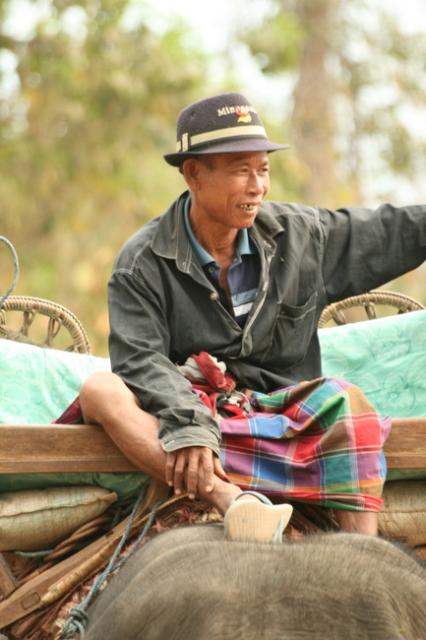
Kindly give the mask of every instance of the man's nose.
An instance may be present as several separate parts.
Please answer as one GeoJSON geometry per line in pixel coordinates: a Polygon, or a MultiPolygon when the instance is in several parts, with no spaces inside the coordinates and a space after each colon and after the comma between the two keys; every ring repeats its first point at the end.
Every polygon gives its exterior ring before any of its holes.
{"type": "Polygon", "coordinates": [[[261,193],[265,190],[264,177],[257,174],[259,173],[255,172],[252,172],[254,173],[250,174],[248,187],[251,192],[256,193],[261,193]]]}

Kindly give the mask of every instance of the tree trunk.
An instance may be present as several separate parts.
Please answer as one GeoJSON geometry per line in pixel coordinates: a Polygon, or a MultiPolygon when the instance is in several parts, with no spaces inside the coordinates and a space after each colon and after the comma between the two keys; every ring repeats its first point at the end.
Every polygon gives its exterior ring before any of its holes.
{"type": "Polygon", "coordinates": [[[294,93],[294,105],[291,120],[291,136],[294,149],[306,171],[302,193],[305,200],[312,204],[327,204],[323,199],[331,201],[336,182],[334,167],[335,156],[334,151],[334,118],[332,98],[334,93],[332,77],[328,70],[329,58],[329,43],[333,41],[332,34],[341,0],[300,0],[294,5],[307,38],[306,39],[299,69],[299,74],[294,93]]]}

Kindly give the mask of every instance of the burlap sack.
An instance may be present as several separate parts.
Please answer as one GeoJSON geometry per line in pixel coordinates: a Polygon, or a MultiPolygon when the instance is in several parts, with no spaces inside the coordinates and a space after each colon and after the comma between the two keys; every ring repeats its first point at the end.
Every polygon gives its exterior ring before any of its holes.
{"type": "Polygon", "coordinates": [[[400,540],[413,545],[426,545],[426,480],[405,480],[389,482],[385,484],[383,497],[385,502],[379,515],[379,530],[382,535],[400,540]]]}
{"type": "Polygon", "coordinates": [[[55,545],[82,525],[101,514],[117,499],[117,494],[99,487],[89,486],[74,486],[2,493],[0,495],[0,550],[17,550],[26,551],[49,548],[55,545]]]}

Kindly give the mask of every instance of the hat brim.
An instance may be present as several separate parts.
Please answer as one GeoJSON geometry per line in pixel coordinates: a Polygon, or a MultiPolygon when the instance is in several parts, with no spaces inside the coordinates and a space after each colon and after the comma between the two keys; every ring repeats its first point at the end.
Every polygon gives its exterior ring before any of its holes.
{"type": "Polygon", "coordinates": [[[247,139],[230,140],[226,142],[205,145],[201,148],[192,149],[186,152],[181,152],[166,154],[162,157],[172,166],[179,167],[185,159],[199,155],[239,152],[256,152],[260,151],[271,152],[279,150],[287,149],[290,145],[274,143],[264,138],[245,138],[247,139]]]}

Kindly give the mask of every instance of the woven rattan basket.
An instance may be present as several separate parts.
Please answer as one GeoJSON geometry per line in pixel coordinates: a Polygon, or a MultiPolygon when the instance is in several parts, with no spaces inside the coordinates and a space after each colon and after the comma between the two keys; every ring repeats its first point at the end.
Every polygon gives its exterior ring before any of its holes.
{"type": "Polygon", "coordinates": [[[61,331],[68,335],[67,342],[72,341],[65,346],[65,350],[83,353],[90,353],[91,349],[87,335],[81,323],[75,315],[64,306],[41,298],[25,296],[9,296],[3,303],[0,313],[0,338],[4,338],[45,347],[56,347],[55,341],[61,331]],[[34,328],[34,320],[39,316],[43,316],[46,321],[42,338],[33,338],[34,328]],[[13,312],[19,312],[20,319],[17,328],[11,322],[13,312]]]}

